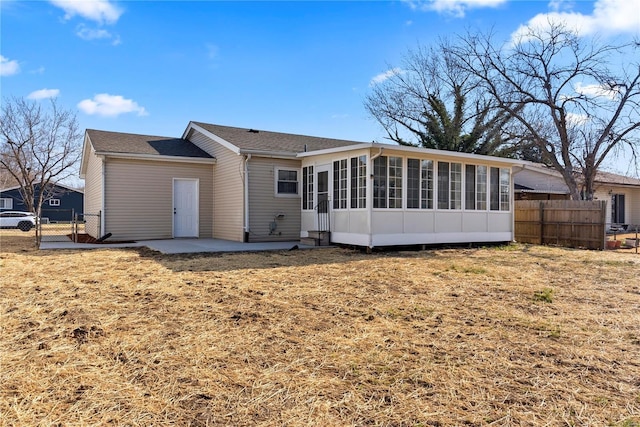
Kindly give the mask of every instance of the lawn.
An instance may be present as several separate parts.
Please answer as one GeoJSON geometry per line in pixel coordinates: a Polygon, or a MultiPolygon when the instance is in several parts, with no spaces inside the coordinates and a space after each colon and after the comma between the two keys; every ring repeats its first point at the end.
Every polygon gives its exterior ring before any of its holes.
{"type": "Polygon", "coordinates": [[[265,426],[640,426],[640,254],[611,251],[602,252],[519,245],[499,247],[365,253],[341,248],[248,254],[163,255],[147,250],[36,251],[30,246],[33,234],[0,230],[0,425],[265,426]]]}

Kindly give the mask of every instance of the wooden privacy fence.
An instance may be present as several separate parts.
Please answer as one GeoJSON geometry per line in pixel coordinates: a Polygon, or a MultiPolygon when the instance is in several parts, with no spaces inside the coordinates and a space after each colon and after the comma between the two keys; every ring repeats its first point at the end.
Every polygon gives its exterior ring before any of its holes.
{"type": "Polygon", "coordinates": [[[606,213],[606,201],[599,201],[549,200],[551,201],[515,201],[515,240],[522,243],[543,244],[550,244],[568,247],[595,249],[604,249],[605,241],[606,213]]]}

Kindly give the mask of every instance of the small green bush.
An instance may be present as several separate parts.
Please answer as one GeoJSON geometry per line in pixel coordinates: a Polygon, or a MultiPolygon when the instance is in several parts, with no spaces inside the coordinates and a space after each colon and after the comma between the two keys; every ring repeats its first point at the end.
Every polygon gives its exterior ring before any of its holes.
{"type": "Polygon", "coordinates": [[[533,296],[534,301],[539,301],[548,303],[552,303],[553,301],[553,293],[554,293],[553,289],[549,288],[545,288],[541,290],[534,293],[534,298],[533,296]]]}

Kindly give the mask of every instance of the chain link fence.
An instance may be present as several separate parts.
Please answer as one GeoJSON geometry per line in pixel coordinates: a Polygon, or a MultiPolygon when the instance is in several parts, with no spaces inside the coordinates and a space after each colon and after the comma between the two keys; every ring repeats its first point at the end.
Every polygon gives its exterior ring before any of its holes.
{"type": "Polygon", "coordinates": [[[101,222],[101,212],[95,213],[77,213],[72,209],[43,209],[38,224],[38,231],[41,241],[48,242],[78,241],[78,235],[88,234],[94,237],[100,236],[101,222]]]}
{"type": "Polygon", "coordinates": [[[73,221],[75,214],[74,209],[42,209],[39,222],[38,223],[38,230],[41,241],[48,242],[65,241],[69,241],[72,235],[73,229],[73,221]]]}
{"type": "Polygon", "coordinates": [[[101,229],[101,210],[97,213],[89,213],[77,214],[74,220],[74,228],[72,240],[76,241],[79,239],[76,237],[80,234],[87,234],[93,237],[100,237],[101,229]]]}

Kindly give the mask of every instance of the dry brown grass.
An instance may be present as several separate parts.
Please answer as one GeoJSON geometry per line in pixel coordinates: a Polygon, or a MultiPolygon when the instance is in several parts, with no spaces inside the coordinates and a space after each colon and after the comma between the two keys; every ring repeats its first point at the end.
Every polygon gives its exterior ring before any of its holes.
{"type": "Polygon", "coordinates": [[[2,425],[164,425],[457,426],[639,426],[640,416],[640,255],[611,251],[599,252],[528,246],[364,254],[344,249],[248,254],[162,256],[148,250],[34,251],[29,234],[1,231],[0,236],[0,416],[2,425]]]}

